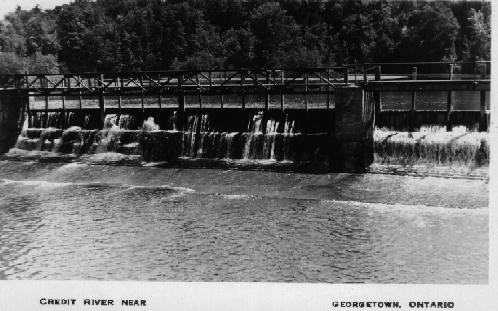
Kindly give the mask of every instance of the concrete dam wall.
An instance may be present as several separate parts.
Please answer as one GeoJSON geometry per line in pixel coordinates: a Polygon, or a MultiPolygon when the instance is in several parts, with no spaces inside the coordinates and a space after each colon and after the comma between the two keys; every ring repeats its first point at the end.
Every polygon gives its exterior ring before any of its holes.
{"type": "Polygon", "coordinates": [[[17,94],[0,94],[0,155],[5,153],[14,146],[21,131],[26,115],[25,113],[27,97],[17,94]]]}
{"type": "MultiPolygon", "coordinates": [[[[27,97],[18,97],[15,104],[12,100],[8,105],[19,108],[15,125],[5,122],[6,129],[3,153],[16,144],[11,152],[28,151],[37,151],[74,157],[108,153],[135,156],[142,161],[177,163],[190,159],[208,163],[229,163],[233,161],[263,161],[286,164],[296,168],[324,171],[362,171],[373,162],[373,144],[374,110],[371,96],[358,87],[336,88],[335,97],[335,109],[289,109],[285,110],[248,108],[204,109],[195,108],[131,109],[111,110],[101,106],[96,109],[77,109],[68,111],[36,110],[30,105],[29,113],[24,113],[28,104],[27,97]],[[23,131],[19,137],[25,114],[27,116],[23,131]]],[[[105,97],[98,100],[105,104],[105,97]]]]}

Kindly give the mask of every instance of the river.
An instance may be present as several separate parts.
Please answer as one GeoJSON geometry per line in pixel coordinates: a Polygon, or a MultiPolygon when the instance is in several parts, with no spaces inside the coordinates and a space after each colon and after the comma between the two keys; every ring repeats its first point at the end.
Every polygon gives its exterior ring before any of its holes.
{"type": "Polygon", "coordinates": [[[386,174],[391,166],[378,164],[377,169],[363,174],[337,173],[317,174],[252,170],[158,167],[151,165],[116,165],[77,160],[69,163],[7,159],[0,160],[0,279],[69,279],[187,281],[237,281],[374,283],[488,283],[488,178],[454,178],[404,174],[386,174]]]}

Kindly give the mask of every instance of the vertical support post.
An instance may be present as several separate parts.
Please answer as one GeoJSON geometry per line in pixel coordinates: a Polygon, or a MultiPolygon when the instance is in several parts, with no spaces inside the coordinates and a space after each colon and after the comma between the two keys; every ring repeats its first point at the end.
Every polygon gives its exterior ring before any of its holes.
{"type": "Polygon", "coordinates": [[[198,98],[199,110],[203,109],[202,108],[202,105],[201,90],[199,79],[199,73],[197,73],[196,76],[196,80],[198,93],[197,96],[198,94],[198,98]]]}
{"type": "MultiPolygon", "coordinates": [[[[416,108],[416,95],[417,97],[416,91],[412,91],[411,95],[411,99],[410,118],[410,131],[414,131],[415,130],[416,108]]],[[[416,67],[412,67],[412,80],[417,80],[418,68],[416,67]]]]}
{"type": "Polygon", "coordinates": [[[280,76],[281,84],[281,92],[280,96],[281,102],[281,111],[284,112],[284,104],[285,100],[284,89],[285,81],[284,70],[281,70],[281,78],[280,76]]]}
{"type": "MultiPolygon", "coordinates": [[[[26,112],[28,127],[29,129],[32,125],[32,123],[30,111],[29,105],[30,107],[30,99],[29,92],[26,91],[21,94],[23,94],[22,98],[23,100],[26,104],[26,112]]],[[[2,109],[1,106],[1,102],[0,105],[0,110],[2,109]]],[[[19,124],[19,128],[20,127],[23,125],[19,124]]],[[[21,110],[23,110],[22,108],[21,110]]],[[[6,118],[6,115],[5,116],[6,118]]]]}
{"type": "MultiPolygon", "coordinates": [[[[381,107],[381,94],[378,90],[376,93],[375,91],[373,95],[374,97],[374,117],[376,118],[380,117],[381,107]]],[[[381,80],[382,70],[380,65],[376,67],[375,78],[376,81],[380,81],[381,80]]]]}
{"type": "MultiPolygon", "coordinates": [[[[480,114],[479,131],[487,131],[488,129],[488,125],[486,111],[486,91],[481,89],[480,94],[480,114]]],[[[485,79],[487,72],[487,66],[485,62],[484,65],[484,70],[482,70],[481,75],[481,79],[485,79]]]]}
{"type": "Polygon", "coordinates": [[[355,83],[357,86],[357,81],[358,67],[358,63],[356,59],[355,62],[355,83]]]}
{"type": "MultiPolygon", "coordinates": [[[[326,106],[328,111],[330,108],[330,98],[331,100],[330,91],[330,84],[327,83],[326,89],[327,91],[327,97],[326,102],[327,100],[326,106]]],[[[330,69],[328,68],[324,71],[327,73],[326,76],[327,82],[330,78],[330,69]]]]}
{"type": "Polygon", "coordinates": [[[366,71],[367,69],[364,63],[363,65],[363,75],[364,83],[366,84],[368,81],[367,73],[366,71]]]}
{"type": "Polygon", "coordinates": [[[343,69],[344,81],[345,84],[348,84],[349,82],[348,68],[346,65],[343,69]]]}
{"type": "Polygon", "coordinates": [[[184,116],[185,112],[184,97],[182,85],[183,85],[183,74],[180,73],[178,76],[177,81],[178,102],[178,110],[177,125],[176,125],[179,131],[183,131],[184,129],[184,116]]]}
{"type": "Polygon", "coordinates": [[[28,120],[28,128],[31,128],[32,126],[31,110],[30,107],[30,99],[29,92],[26,92],[26,108],[28,120]]]}
{"type": "Polygon", "coordinates": [[[100,115],[102,127],[103,129],[105,118],[105,100],[103,84],[104,79],[104,75],[102,73],[100,76],[100,80],[98,81],[99,93],[99,101],[100,115]]]}
{"type": "MultiPolygon", "coordinates": [[[[415,111],[416,109],[416,91],[412,91],[412,101],[411,110],[415,111]]],[[[418,71],[417,67],[413,67],[412,70],[412,80],[417,80],[417,77],[418,71]]]]}
{"type": "Polygon", "coordinates": [[[245,101],[244,86],[244,71],[241,71],[240,74],[240,81],[241,95],[242,105],[242,109],[245,109],[245,101]]]}
{"type": "Polygon", "coordinates": [[[45,128],[48,128],[49,123],[48,108],[49,100],[48,98],[48,94],[46,93],[44,98],[45,100],[45,128]]]}
{"type": "Polygon", "coordinates": [[[143,91],[144,87],[143,80],[143,76],[144,75],[140,74],[140,88],[141,102],[142,118],[144,121],[145,117],[144,99],[144,93],[143,91]]]}
{"type": "MultiPolygon", "coordinates": [[[[452,128],[452,123],[451,116],[453,108],[453,96],[452,91],[448,91],[447,98],[447,105],[446,124],[446,130],[451,132],[452,128]]],[[[454,63],[450,64],[449,73],[449,80],[453,79],[454,63]]]]}
{"type": "Polygon", "coordinates": [[[305,78],[304,76],[305,82],[305,100],[304,98],[305,104],[305,110],[308,111],[308,92],[309,82],[309,78],[308,73],[305,73],[305,78]]]}
{"type": "MultiPolygon", "coordinates": [[[[32,127],[31,115],[30,106],[30,101],[29,92],[25,91],[26,97],[26,109],[28,120],[28,128],[32,127]]],[[[26,86],[27,89],[29,84],[28,78],[29,80],[28,74],[29,73],[25,72],[25,80],[24,82],[26,86]]]]}
{"type": "Polygon", "coordinates": [[[104,92],[102,89],[99,93],[99,103],[100,117],[100,121],[101,129],[103,129],[105,118],[105,99],[104,92]]]}
{"type": "Polygon", "coordinates": [[[482,90],[480,92],[480,114],[479,131],[487,131],[488,127],[487,123],[486,106],[486,91],[482,90]]]}
{"type": "MultiPolygon", "coordinates": [[[[63,92],[62,97],[62,118],[61,125],[62,129],[65,129],[66,127],[66,118],[65,101],[65,92],[63,92]]],[[[29,107],[29,102],[28,105],[29,107]]]]}
{"type": "Polygon", "coordinates": [[[161,80],[161,74],[158,74],[158,82],[159,86],[158,93],[158,103],[160,111],[162,112],[162,95],[161,93],[162,89],[161,80]]]}
{"type": "MultiPolygon", "coordinates": [[[[270,95],[268,90],[266,90],[265,99],[265,109],[266,111],[269,110],[269,105],[270,95]]],[[[270,72],[268,69],[266,72],[266,85],[268,88],[269,84],[269,76],[270,72]]],[[[262,126],[265,127],[265,125],[262,126]]]]}
{"type": "Polygon", "coordinates": [[[223,92],[224,94],[223,85],[223,79],[222,72],[220,72],[220,83],[219,81],[220,89],[220,101],[221,109],[225,108],[224,107],[224,97],[223,92]]]}
{"type": "Polygon", "coordinates": [[[116,122],[117,122],[117,125],[119,125],[120,120],[122,112],[122,104],[121,89],[119,89],[118,92],[118,114],[116,122]]]}

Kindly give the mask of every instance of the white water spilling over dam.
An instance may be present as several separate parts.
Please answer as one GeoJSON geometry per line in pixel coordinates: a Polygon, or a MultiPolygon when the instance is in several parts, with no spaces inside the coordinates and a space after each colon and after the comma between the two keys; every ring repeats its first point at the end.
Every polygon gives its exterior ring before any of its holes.
{"type": "MultiPolygon", "coordinates": [[[[176,129],[177,113],[173,112],[167,120],[166,128],[162,128],[155,122],[153,117],[148,118],[139,126],[133,115],[120,115],[112,114],[106,115],[103,129],[99,130],[83,129],[75,125],[63,130],[56,128],[61,113],[53,112],[49,113],[49,128],[27,128],[27,120],[14,148],[9,154],[18,154],[22,149],[29,152],[36,151],[64,154],[75,157],[87,154],[111,152],[139,156],[145,161],[173,161],[177,158],[203,159],[262,160],[296,162],[315,161],[329,140],[328,133],[303,134],[295,125],[299,120],[286,113],[281,119],[263,118],[263,113],[259,111],[249,117],[244,131],[229,132],[217,130],[208,114],[196,114],[188,116],[185,129],[181,132],[176,129]],[[307,148],[297,147],[307,143],[307,148]]],[[[36,113],[32,118],[32,124],[39,124],[36,113]]],[[[67,117],[69,122],[75,117],[70,113],[67,117]]],[[[81,120],[88,120],[91,116],[84,116],[81,120]]]]}
{"type": "MultiPolygon", "coordinates": [[[[106,115],[103,130],[87,130],[74,126],[64,130],[53,127],[37,129],[27,127],[27,119],[15,146],[7,155],[40,158],[50,156],[59,156],[69,159],[92,156],[96,159],[137,163],[144,162],[167,162],[173,165],[181,161],[197,161],[199,165],[213,166],[228,165],[235,160],[239,166],[245,163],[271,165],[283,165],[288,168],[304,166],[312,162],[321,162],[323,169],[330,166],[324,150],[331,141],[327,133],[303,134],[296,125],[300,121],[289,113],[277,118],[264,118],[263,111],[257,111],[251,116],[247,117],[247,123],[241,131],[219,131],[208,114],[195,114],[188,116],[185,129],[181,132],[176,128],[178,112],[173,111],[164,124],[165,128],[156,123],[154,117],[147,117],[140,126],[135,116],[127,114],[122,115],[112,114],[106,115]]],[[[374,152],[376,164],[436,167],[436,166],[463,167],[469,170],[488,167],[489,162],[489,147],[488,134],[484,132],[473,132],[464,127],[458,127],[449,132],[441,127],[426,127],[416,132],[406,132],[378,129],[374,132],[374,152]]],[[[50,125],[57,126],[57,120],[61,118],[60,113],[53,112],[49,114],[50,125]]],[[[67,114],[68,122],[75,117],[71,114],[67,114]]],[[[39,120],[33,118],[31,123],[38,124],[39,120]]],[[[82,120],[89,120],[90,116],[84,116],[82,120]]]]}

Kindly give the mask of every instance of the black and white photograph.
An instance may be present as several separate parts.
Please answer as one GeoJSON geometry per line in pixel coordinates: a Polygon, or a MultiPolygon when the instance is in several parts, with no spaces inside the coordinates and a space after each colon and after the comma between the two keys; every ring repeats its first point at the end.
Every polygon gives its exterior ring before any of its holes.
{"type": "Polygon", "coordinates": [[[493,131],[491,84],[491,1],[286,0],[0,0],[0,280],[196,282],[350,284],[420,284],[489,285],[490,276],[490,168],[493,131]]]}

